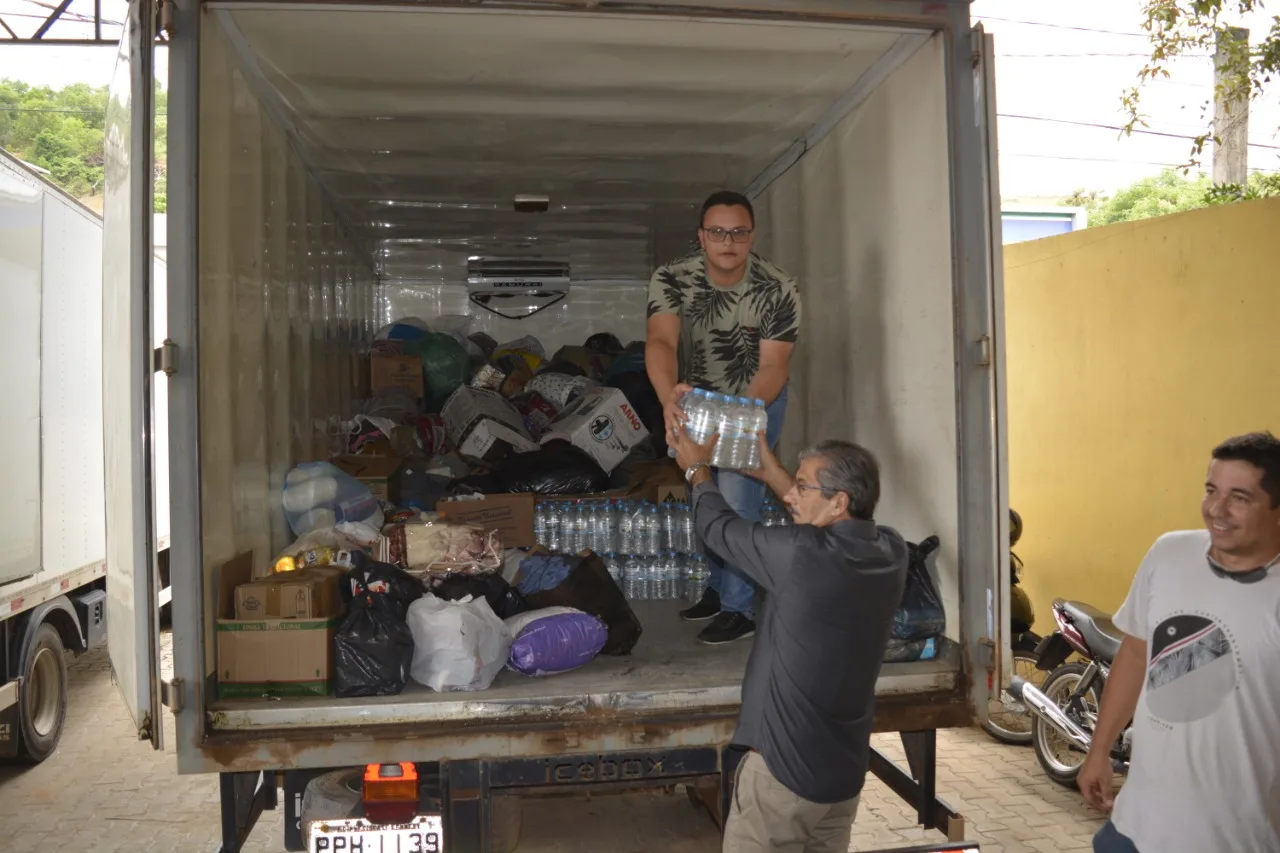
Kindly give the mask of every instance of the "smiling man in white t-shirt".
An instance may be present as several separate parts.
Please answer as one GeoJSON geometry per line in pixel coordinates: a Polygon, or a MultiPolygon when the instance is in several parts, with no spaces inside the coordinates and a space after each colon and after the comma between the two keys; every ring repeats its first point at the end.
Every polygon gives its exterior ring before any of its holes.
{"type": "Polygon", "coordinates": [[[1112,817],[1093,838],[1096,853],[1186,853],[1280,851],[1280,440],[1265,432],[1228,439],[1213,451],[1202,503],[1205,530],[1177,531],[1160,536],[1148,552],[1113,623],[1126,634],[1106,683],[1093,745],[1077,780],[1086,800],[1112,817]],[[1110,748],[1131,718],[1133,722],[1133,755],[1127,780],[1113,803],[1110,748]]]}

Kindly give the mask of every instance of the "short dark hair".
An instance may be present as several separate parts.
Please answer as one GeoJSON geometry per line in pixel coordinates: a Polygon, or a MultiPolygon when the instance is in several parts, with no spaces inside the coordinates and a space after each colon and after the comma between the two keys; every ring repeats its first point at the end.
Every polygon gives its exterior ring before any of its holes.
{"type": "Polygon", "coordinates": [[[1262,471],[1261,486],[1270,497],[1272,507],[1280,507],[1280,441],[1268,431],[1250,433],[1229,438],[1217,446],[1212,453],[1213,459],[1223,461],[1245,461],[1262,471]]]}
{"type": "Polygon", "coordinates": [[[723,190],[714,193],[707,197],[702,206],[699,223],[700,228],[708,210],[716,206],[741,206],[747,210],[753,227],[755,223],[754,218],[754,209],[750,200],[743,194],[727,190],[723,190]]]}
{"type": "Polygon", "coordinates": [[[843,492],[850,498],[849,512],[854,518],[872,521],[880,495],[880,480],[878,463],[874,455],[867,449],[851,442],[839,440],[827,440],[813,445],[801,452],[799,457],[801,461],[810,457],[819,457],[824,463],[817,476],[818,484],[827,495],[843,492]]]}

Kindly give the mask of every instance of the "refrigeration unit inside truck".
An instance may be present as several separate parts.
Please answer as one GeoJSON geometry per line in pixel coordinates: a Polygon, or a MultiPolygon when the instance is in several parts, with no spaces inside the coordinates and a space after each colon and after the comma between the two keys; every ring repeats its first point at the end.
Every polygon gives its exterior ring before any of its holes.
{"type": "MultiPolygon", "coordinates": [[[[459,315],[500,343],[532,334],[551,352],[602,331],[631,342],[645,338],[647,283],[655,267],[691,251],[701,200],[720,188],[744,190],[755,202],[758,251],[797,277],[806,309],[792,368],[781,456],[824,438],[855,439],[879,455],[884,479],[878,518],[914,542],[938,535],[937,582],[947,624],[932,658],[884,665],[877,687],[876,729],[904,733],[910,772],[875,754],[872,769],[918,806],[921,822],[956,836],[964,821],[933,795],[934,730],[980,722],[1007,673],[1007,576],[998,208],[989,37],[970,25],[968,2],[732,0],[688,5],[680,2],[390,5],[166,1],[159,17],[169,49],[167,280],[151,280],[139,248],[149,242],[152,2],[134,2],[110,104],[117,148],[108,161],[108,233],[129,246],[128,262],[109,266],[106,287],[120,308],[107,347],[132,370],[117,415],[123,425],[143,410],[152,355],[142,306],[153,288],[167,292],[174,679],[155,678],[144,622],[111,624],[113,664],[137,673],[136,717],[170,706],[180,772],[222,774],[225,849],[235,849],[261,807],[274,805],[278,771],[289,793],[324,771],[406,762],[432,779],[447,850],[501,848],[496,816],[520,789],[561,785],[686,783],[720,809],[737,755],[730,745],[750,643],[701,647],[672,602],[635,602],[644,633],[633,650],[552,678],[526,678],[504,671],[487,691],[439,693],[412,682],[395,696],[235,696],[219,690],[218,592],[238,556],[263,566],[293,539],[280,500],[293,466],[316,459],[315,424],[351,416],[360,359],[379,329],[395,319],[459,315]],[[528,288],[507,300],[493,293],[494,260],[540,261],[556,288],[528,288]],[[537,294],[552,291],[554,303],[494,311],[537,294]]],[[[148,435],[133,429],[128,462],[108,469],[107,488],[119,505],[112,522],[132,530],[146,514],[148,435]]],[[[111,572],[146,572],[141,560],[119,561],[111,572]]]]}

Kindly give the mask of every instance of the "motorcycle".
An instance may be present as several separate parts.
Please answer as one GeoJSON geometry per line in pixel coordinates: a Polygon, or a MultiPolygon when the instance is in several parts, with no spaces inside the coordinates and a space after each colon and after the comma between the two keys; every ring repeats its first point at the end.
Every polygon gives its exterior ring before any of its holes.
{"type": "MultiPolygon", "coordinates": [[[[1020,515],[1010,508],[1010,603],[1010,619],[1012,666],[1015,676],[1036,679],[1038,655],[1036,649],[1042,638],[1030,629],[1034,619],[1034,610],[1029,597],[1019,584],[1024,564],[1012,550],[1022,535],[1023,527],[1020,515]]],[[[1008,744],[1024,745],[1032,742],[1032,718],[1024,704],[1007,689],[997,697],[992,697],[988,711],[988,719],[983,725],[984,730],[995,739],[1008,744]]]]}
{"type": "MultiPolygon", "coordinates": [[[[1113,624],[1110,615],[1082,602],[1055,599],[1052,610],[1058,630],[1039,643],[1037,669],[1051,672],[1039,688],[1020,676],[1013,679],[1009,689],[1032,713],[1032,741],[1038,760],[1050,779],[1065,786],[1073,788],[1092,742],[1101,696],[1124,635],[1113,624]],[[1081,655],[1087,662],[1067,661],[1074,653],[1081,655]]],[[[1131,750],[1132,726],[1130,722],[1112,747],[1111,755],[1116,771],[1127,771],[1131,750]]]]}

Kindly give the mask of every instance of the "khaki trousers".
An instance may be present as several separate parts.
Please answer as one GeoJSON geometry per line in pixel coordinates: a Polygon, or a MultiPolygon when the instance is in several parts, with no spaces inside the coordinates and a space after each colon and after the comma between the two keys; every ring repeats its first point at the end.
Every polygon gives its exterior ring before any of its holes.
{"type": "Polygon", "coordinates": [[[759,752],[750,751],[739,766],[732,802],[723,839],[722,853],[848,853],[852,824],[858,808],[859,797],[836,804],[813,803],[794,794],[773,776],[759,752]]]}

